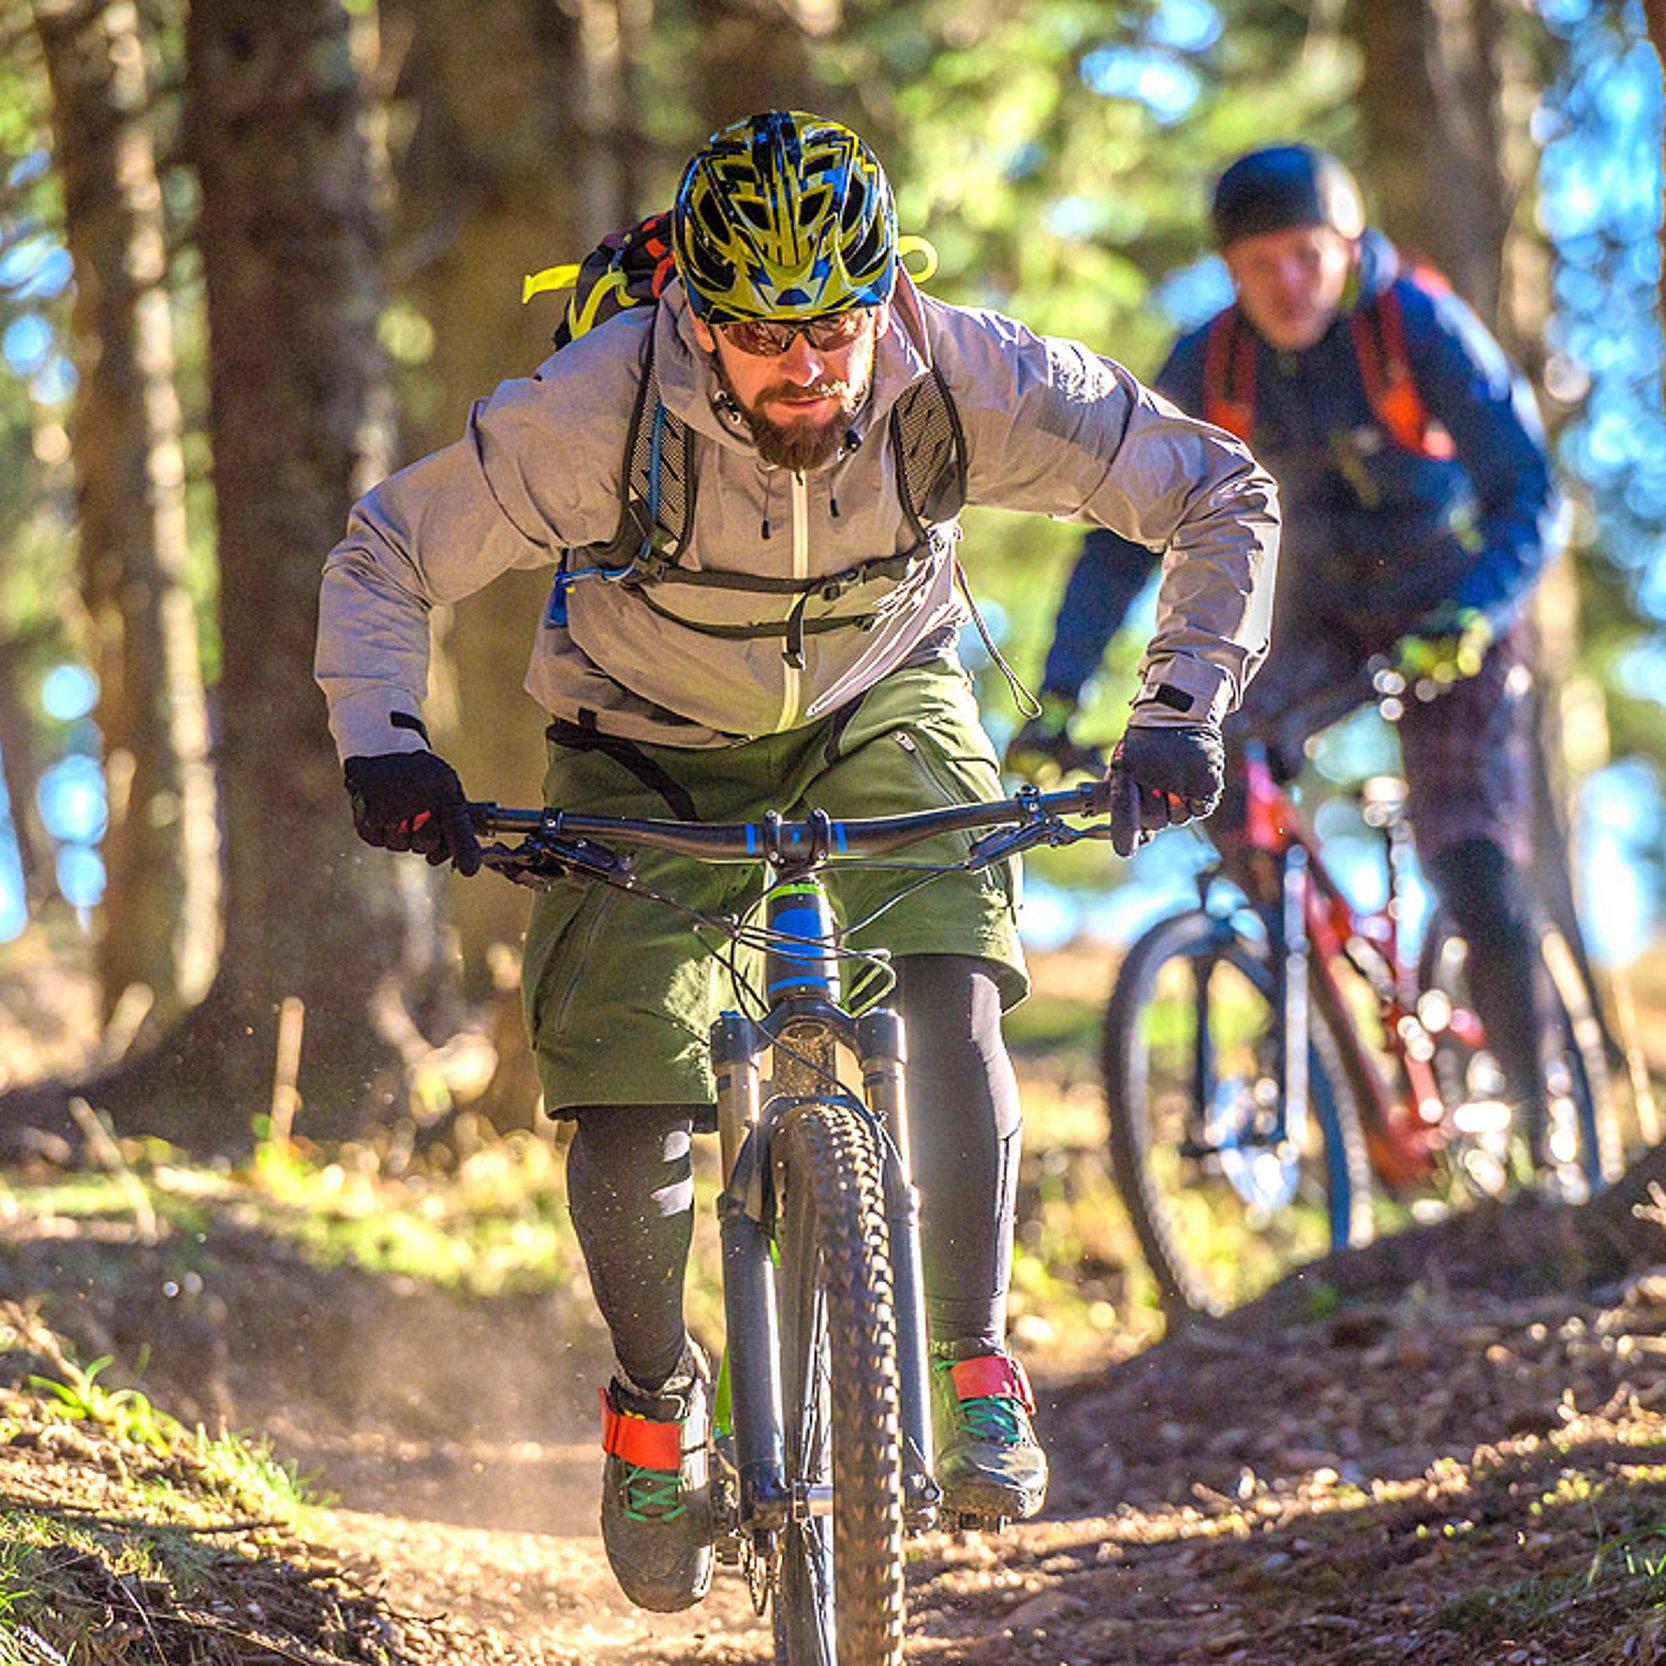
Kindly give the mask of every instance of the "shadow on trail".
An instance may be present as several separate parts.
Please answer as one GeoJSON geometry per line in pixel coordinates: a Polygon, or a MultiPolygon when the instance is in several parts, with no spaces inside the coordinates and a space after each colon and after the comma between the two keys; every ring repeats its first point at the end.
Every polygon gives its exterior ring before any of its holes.
{"type": "Polygon", "coordinates": [[[1418,1475],[1439,1458],[1467,1458],[1478,1446],[1515,1436],[1552,1434],[1566,1425],[1570,1402],[1585,1411],[1633,1394],[1645,1408],[1666,1404],[1666,1379],[1657,1366],[1666,1349],[1666,1280],[1640,1268],[1629,1281],[1581,1292],[1578,1265],[1554,1251],[1567,1213],[1532,1203],[1472,1215],[1318,1262],[1221,1321],[1192,1324],[1125,1363],[1059,1387],[1051,1423],[1064,1459],[1051,1501],[1056,1512],[1085,1508],[1111,1491],[1127,1498],[1187,1502],[1196,1486],[1231,1495],[1247,1468],[1262,1480],[1298,1478],[1316,1469],[1333,1468],[1345,1482],[1418,1475]]]}
{"type": "Polygon", "coordinates": [[[1661,1636],[1666,1558],[1666,1275],[1644,1271],[1601,1289],[1579,1291],[1580,1263],[1559,1248],[1565,1215],[1532,1203],[1454,1222],[1311,1268],[1223,1322],[1192,1326],[1123,1364],[1053,1387],[1039,1421],[1055,1463],[1049,1517],[992,1544],[937,1544],[919,1562],[915,1610],[926,1659],[1098,1666],[1296,1666],[1468,1666],[1483,1658],[1525,1666],[1655,1660],[1661,1636]]]}

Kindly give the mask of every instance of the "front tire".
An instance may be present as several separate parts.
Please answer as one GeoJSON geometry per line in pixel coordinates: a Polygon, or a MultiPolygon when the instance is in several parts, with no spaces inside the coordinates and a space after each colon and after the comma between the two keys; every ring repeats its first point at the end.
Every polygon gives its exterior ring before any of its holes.
{"type": "Polygon", "coordinates": [[[791,1666],[895,1666],[901,1659],[904,1605],[903,1466],[895,1316],[878,1150],[863,1117],[846,1104],[813,1102],[789,1112],[775,1141],[779,1307],[782,1344],[782,1400],[788,1479],[793,1485],[832,1486],[832,1513],[795,1519],[783,1536],[781,1574],[773,1608],[777,1659],[791,1666]]]}
{"type": "Polygon", "coordinates": [[[1309,1004],[1309,1116],[1306,1129],[1277,1148],[1266,1134],[1278,1112],[1277,1022],[1268,949],[1207,912],[1194,910],[1160,922],[1135,944],[1122,964],[1107,1011],[1102,1050],[1113,1174],[1170,1317],[1222,1313],[1257,1294],[1295,1267],[1328,1251],[1367,1241],[1371,1222],[1370,1172],[1364,1133],[1336,1039],[1318,1003],[1309,1004]],[[1209,1103],[1199,1104],[1199,1033],[1204,1037],[1213,1065],[1203,1074],[1209,1103]]]}

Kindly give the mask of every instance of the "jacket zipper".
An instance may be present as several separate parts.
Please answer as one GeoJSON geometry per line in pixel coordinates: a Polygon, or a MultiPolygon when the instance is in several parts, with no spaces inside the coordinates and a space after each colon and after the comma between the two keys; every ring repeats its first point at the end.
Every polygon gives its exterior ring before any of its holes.
{"type": "MultiPolygon", "coordinates": [[[[808,488],[806,476],[801,472],[792,472],[791,479],[792,548],[793,577],[797,581],[809,576],[809,539],[808,488]]],[[[795,725],[801,713],[803,672],[784,661],[783,708],[777,731],[786,731],[795,725]]]]}

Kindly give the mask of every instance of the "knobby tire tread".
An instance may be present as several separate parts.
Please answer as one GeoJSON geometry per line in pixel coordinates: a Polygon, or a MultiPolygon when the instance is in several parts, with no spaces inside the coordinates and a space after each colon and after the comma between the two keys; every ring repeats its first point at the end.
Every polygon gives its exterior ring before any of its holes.
{"type": "MultiPolygon", "coordinates": [[[[834,1496],[833,1553],[838,1666],[895,1666],[901,1659],[904,1613],[903,1466],[895,1319],[879,1156],[871,1132],[853,1108],[836,1103],[811,1103],[792,1115],[779,1139],[776,1161],[787,1177],[787,1219],[779,1223],[783,1303],[801,1299],[820,1282],[831,1367],[830,1416],[834,1496]],[[819,1249],[819,1277],[805,1282],[796,1258],[802,1248],[819,1249]],[[811,1210],[811,1219],[793,1219],[795,1181],[811,1210]]],[[[810,1632],[779,1611],[794,1583],[784,1569],[783,1590],[777,1598],[777,1649],[786,1666],[822,1666],[806,1644],[810,1632]]],[[[783,1372],[783,1410],[789,1425],[798,1414],[797,1364],[789,1357],[783,1372]]],[[[802,1335],[803,1320],[790,1324],[783,1312],[783,1338],[802,1335]]]]}

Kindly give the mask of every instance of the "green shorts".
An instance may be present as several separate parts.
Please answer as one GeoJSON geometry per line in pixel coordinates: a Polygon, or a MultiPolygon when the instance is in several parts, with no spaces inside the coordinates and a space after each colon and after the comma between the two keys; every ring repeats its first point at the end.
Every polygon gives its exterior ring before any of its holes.
{"type": "MultiPolygon", "coordinates": [[[[562,723],[552,725],[545,802],[589,814],[726,821],[759,819],[770,808],[798,818],[817,807],[840,819],[907,813],[1002,796],[995,752],[980,724],[970,679],[956,664],[941,660],[894,673],[850,705],[817,724],[719,749],[683,749],[623,742],[562,723]]],[[[721,1010],[742,1007],[727,967],[697,940],[688,917],[641,897],[580,880],[565,880],[535,897],[522,969],[525,1012],[550,1113],[596,1104],[711,1104],[715,1091],[707,1053],[709,1027],[721,1010]]],[[[977,873],[949,873],[901,900],[848,940],[854,948],[885,948],[894,956],[946,952],[994,961],[1006,1007],[1023,998],[1029,985],[1016,927],[1019,875],[1015,861],[977,873]]],[[[751,865],[703,865],[681,857],[643,852],[637,869],[644,883],[710,915],[739,914],[762,894],[764,873],[751,865]]],[[[826,878],[840,922],[865,920],[917,875],[833,867],[826,878]]],[[[953,863],[964,858],[970,836],[949,833],[913,846],[900,860],[953,863]]]]}

